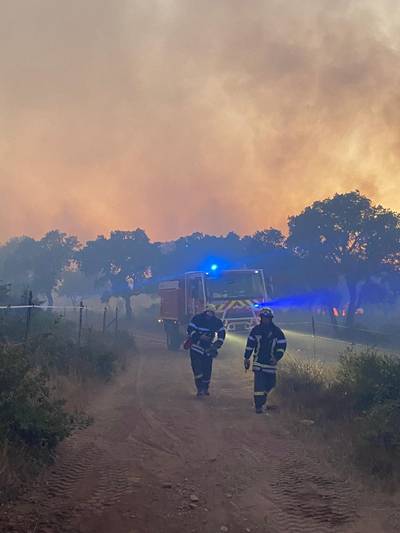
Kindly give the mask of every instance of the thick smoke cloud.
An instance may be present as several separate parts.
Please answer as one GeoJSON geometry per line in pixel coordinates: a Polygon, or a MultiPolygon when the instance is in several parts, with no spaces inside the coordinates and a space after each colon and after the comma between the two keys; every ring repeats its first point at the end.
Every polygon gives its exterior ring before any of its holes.
{"type": "Polygon", "coordinates": [[[400,153],[400,90],[400,3],[396,0],[267,0],[119,0],[113,3],[108,0],[4,0],[0,1],[2,46],[0,50],[0,240],[21,233],[37,235],[56,227],[86,238],[114,229],[144,227],[154,239],[167,239],[192,231],[226,232],[232,229],[242,233],[273,225],[285,228],[286,219],[312,201],[340,191],[356,188],[387,206],[400,210],[399,177],[400,153]]]}

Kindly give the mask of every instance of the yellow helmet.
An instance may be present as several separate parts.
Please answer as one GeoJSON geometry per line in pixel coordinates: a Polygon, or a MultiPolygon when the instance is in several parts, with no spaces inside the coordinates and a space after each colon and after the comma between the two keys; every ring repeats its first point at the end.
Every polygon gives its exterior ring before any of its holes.
{"type": "Polygon", "coordinates": [[[215,314],[217,311],[217,309],[215,305],[210,303],[206,305],[204,309],[204,312],[213,312],[215,314]]]}

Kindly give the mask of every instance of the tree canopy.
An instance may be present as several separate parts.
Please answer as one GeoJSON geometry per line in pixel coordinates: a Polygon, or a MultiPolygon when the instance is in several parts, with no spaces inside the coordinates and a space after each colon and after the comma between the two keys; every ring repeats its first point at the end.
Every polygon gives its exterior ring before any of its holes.
{"type": "Polygon", "coordinates": [[[10,241],[2,250],[3,259],[2,272],[4,279],[18,287],[30,289],[39,295],[45,296],[49,305],[53,305],[53,291],[61,281],[63,272],[78,250],[80,245],[76,237],[55,230],[48,232],[41,240],[35,240],[29,237],[24,237],[10,241]]]}
{"type": "Polygon", "coordinates": [[[332,198],[314,203],[300,214],[289,219],[289,235],[287,243],[291,250],[307,264],[314,280],[318,280],[320,284],[330,287],[338,283],[340,276],[346,281],[349,294],[349,307],[347,317],[348,325],[352,324],[359,297],[358,284],[367,281],[374,275],[397,268],[400,257],[400,215],[381,206],[374,206],[370,199],[356,191],[344,194],[337,194],[332,198]]]}
{"type": "Polygon", "coordinates": [[[131,296],[140,292],[141,284],[154,263],[157,256],[157,247],[152,244],[144,231],[140,229],[132,231],[112,231],[109,238],[101,236],[94,240],[88,242],[77,256],[81,269],[86,275],[95,277],[97,287],[103,289],[102,298],[106,302],[111,297],[121,297],[125,300],[127,318],[132,318],[131,296]]]}
{"type": "Polygon", "coordinates": [[[287,238],[279,229],[269,228],[242,237],[233,232],[219,236],[196,233],[165,243],[153,243],[142,229],[130,231],[112,231],[108,237],[101,235],[81,246],[76,238],[53,230],[38,240],[27,237],[15,238],[0,248],[0,280],[2,301],[10,297],[7,283],[20,288],[29,288],[52,304],[54,291],[75,301],[85,296],[98,294],[105,303],[112,297],[124,298],[128,318],[132,317],[132,296],[144,292],[156,292],[159,281],[178,277],[188,271],[208,270],[214,262],[222,269],[243,268],[263,268],[272,300],[302,301],[311,306],[317,303],[332,311],[342,298],[342,285],[347,288],[348,307],[347,322],[352,325],[357,305],[380,302],[394,302],[400,295],[400,215],[379,205],[375,205],[357,190],[315,202],[299,214],[289,218],[287,238]]]}

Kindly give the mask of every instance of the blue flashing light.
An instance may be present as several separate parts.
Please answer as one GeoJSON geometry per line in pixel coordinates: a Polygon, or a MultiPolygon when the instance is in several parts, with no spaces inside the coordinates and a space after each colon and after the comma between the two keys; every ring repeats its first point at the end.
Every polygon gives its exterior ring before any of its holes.
{"type": "Polygon", "coordinates": [[[211,267],[211,271],[215,271],[214,272],[218,269],[218,265],[216,264],[212,264],[211,267]]]}

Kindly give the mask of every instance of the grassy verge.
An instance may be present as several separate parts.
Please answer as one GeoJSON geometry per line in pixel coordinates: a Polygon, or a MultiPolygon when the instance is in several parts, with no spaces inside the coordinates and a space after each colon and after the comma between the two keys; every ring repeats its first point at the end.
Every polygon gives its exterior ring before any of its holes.
{"type": "Polygon", "coordinates": [[[305,426],[309,425],[332,444],[340,455],[372,478],[378,478],[397,485],[400,480],[400,359],[371,350],[357,352],[350,350],[341,356],[337,367],[328,367],[321,364],[288,357],[280,370],[278,387],[276,392],[280,399],[296,416],[299,422],[305,426]]]}
{"type": "Polygon", "coordinates": [[[0,343],[0,500],[11,497],[22,483],[52,459],[55,447],[75,429],[90,423],[85,415],[73,407],[74,403],[68,396],[68,389],[76,394],[79,388],[86,389],[96,383],[107,381],[120,369],[125,367],[128,353],[134,351],[134,341],[126,332],[120,332],[117,337],[87,330],[78,345],[75,326],[48,313],[41,317],[42,327],[39,333],[31,337],[27,344],[7,342],[0,343]],[[61,389],[59,383],[64,383],[61,389]]]}

